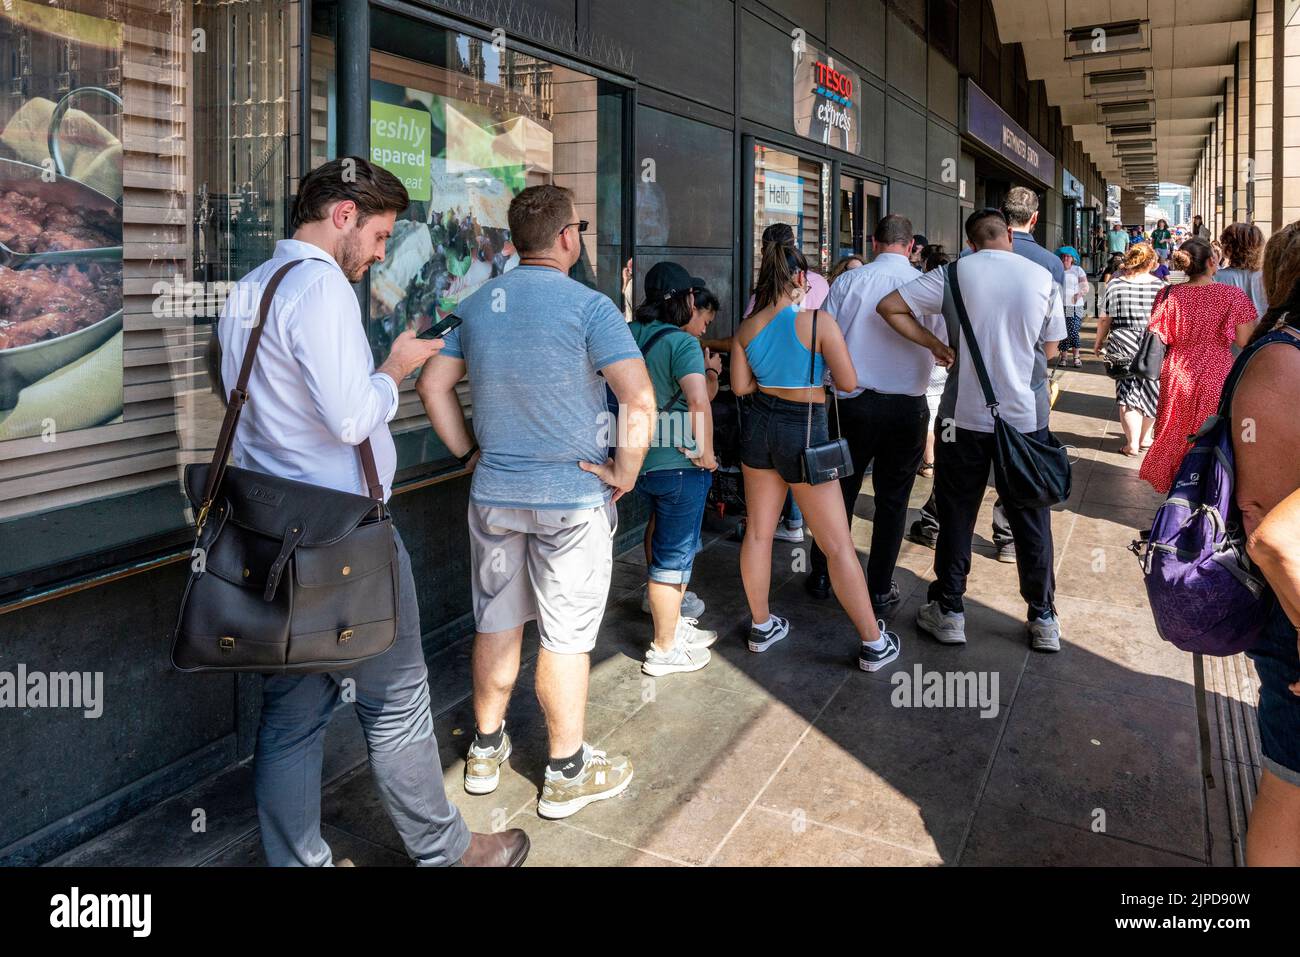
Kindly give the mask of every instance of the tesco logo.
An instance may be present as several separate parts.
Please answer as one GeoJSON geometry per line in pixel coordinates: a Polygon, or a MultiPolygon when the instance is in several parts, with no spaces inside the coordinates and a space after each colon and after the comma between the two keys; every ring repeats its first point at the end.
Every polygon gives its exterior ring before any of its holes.
{"type": "Polygon", "coordinates": [[[853,86],[851,78],[845,74],[841,73],[823,62],[816,62],[814,66],[816,71],[816,82],[830,91],[847,98],[852,96],[853,86]]]}

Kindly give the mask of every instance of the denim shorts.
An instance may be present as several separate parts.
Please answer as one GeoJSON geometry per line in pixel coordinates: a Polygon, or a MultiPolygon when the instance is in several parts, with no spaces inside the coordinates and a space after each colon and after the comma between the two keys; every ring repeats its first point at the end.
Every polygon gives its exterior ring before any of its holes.
{"type": "Polygon", "coordinates": [[[654,527],[651,539],[651,562],[648,575],[652,581],[670,584],[685,584],[689,582],[694,558],[701,546],[700,531],[708,493],[711,486],[711,472],[698,468],[654,470],[643,474],[637,479],[636,490],[649,501],[654,515],[654,527]]]}
{"type": "Polygon", "coordinates": [[[753,397],[745,411],[742,428],[741,459],[743,465],[758,469],[775,469],[782,479],[791,484],[805,482],[802,460],[804,451],[810,445],[822,444],[829,440],[825,404],[812,404],[811,443],[808,437],[808,403],[781,399],[758,391],[753,397]]]}
{"type": "Polygon", "coordinates": [[[1256,647],[1246,653],[1254,662],[1260,681],[1260,692],[1257,712],[1264,766],[1276,776],[1293,785],[1300,786],[1300,699],[1289,690],[1288,685],[1300,679],[1300,656],[1297,652],[1297,630],[1287,617],[1280,604],[1275,602],[1262,638],[1256,647]]]}

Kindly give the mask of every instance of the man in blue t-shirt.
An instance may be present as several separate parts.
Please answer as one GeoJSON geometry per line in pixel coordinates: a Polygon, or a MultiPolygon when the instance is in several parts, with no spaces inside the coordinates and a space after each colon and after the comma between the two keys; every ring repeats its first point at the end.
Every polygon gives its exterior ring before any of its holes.
{"type": "Polygon", "coordinates": [[[618,498],[633,488],[650,443],[656,400],[642,355],[618,309],[608,297],[569,278],[569,271],[581,256],[585,221],[578,220],[570,190],[548,185],[527,188],[512,201],[508,215],[512,241],[521,256],[518,267],[484,284],[457,308],[463,324],[448,334],[441,354],[424,367],[417,388],[438,437],[474,473],[470,490],[471,580],[476,627],[473,661],[473,696],[476,730],[465,765],[465,789],[472,794],[492,793],[512,747],[503,722],[519,668],[524,623],[536,620],[541,640],[535,684],[550,735],[550,758],[537,811],[545,818],[564,818],[595,801],[620,794],[632,780],[631,760],[594,749],[583,740],[590,655],[602,619],[610,583],[618,498]],[[468,373],[477,445],[469,435],[454,387],[468,373]],[[623,408],[621,425],[609,422],[606,381],[623,408]],[[611,445],[618,445],[616,458],[606,459],[611,445]]]}

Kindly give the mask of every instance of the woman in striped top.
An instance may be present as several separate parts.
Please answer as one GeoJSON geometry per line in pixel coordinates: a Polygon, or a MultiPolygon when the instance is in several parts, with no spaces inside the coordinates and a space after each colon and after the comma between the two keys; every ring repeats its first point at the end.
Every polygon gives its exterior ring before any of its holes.
{"type": "MultiPolygon", "coordinates": [[[[1099,308],[1099,318],[1094,353],[1112,362],[1129,362],[1136,354],[1139,342],[1148,325],[1156,296],[1164,284],[1151,273],[1159,261],[1151,245],[1140,243],[1132,246],[1125,255],[1120,272],[1108,283],[1099,308]]],[[[1120,421],[1125,442],[1121,452],[1127,456],[1136,456],[1150,447],[1159,399],[1159,381],[1129,376],[1116,380],[1116,401],[1120,408],[1120,421]]]]}

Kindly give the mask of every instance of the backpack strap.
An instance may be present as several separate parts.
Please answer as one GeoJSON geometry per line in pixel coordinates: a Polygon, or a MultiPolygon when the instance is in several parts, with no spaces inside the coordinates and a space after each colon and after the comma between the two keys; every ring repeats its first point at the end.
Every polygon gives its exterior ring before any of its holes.
{"type": "Polygon", "coordinates": [[[1225,382],[1221,396],[1217,414],[1220,418],[1228,416],[1235,390],[1250,361],[1267,345],[1285,342],[1300,349],[1300,337],[1287,332],[1283,329],[1277,329],[1268,333],[1263,337],[1247,347],[1237,358],[1225,382]]]}
{"type": "MultiPolygon", "coordinates": [[[[675,333],[690,334],[677,327],[669,327],[657,330],[649,337],[644,345],[640,347],[643,357],[647,359],[652,348],[661,340],[675,333]]],[[[657,410],[661,413],[669,411],[683,393],[679,383],[670,398],[657,410]]]]}

